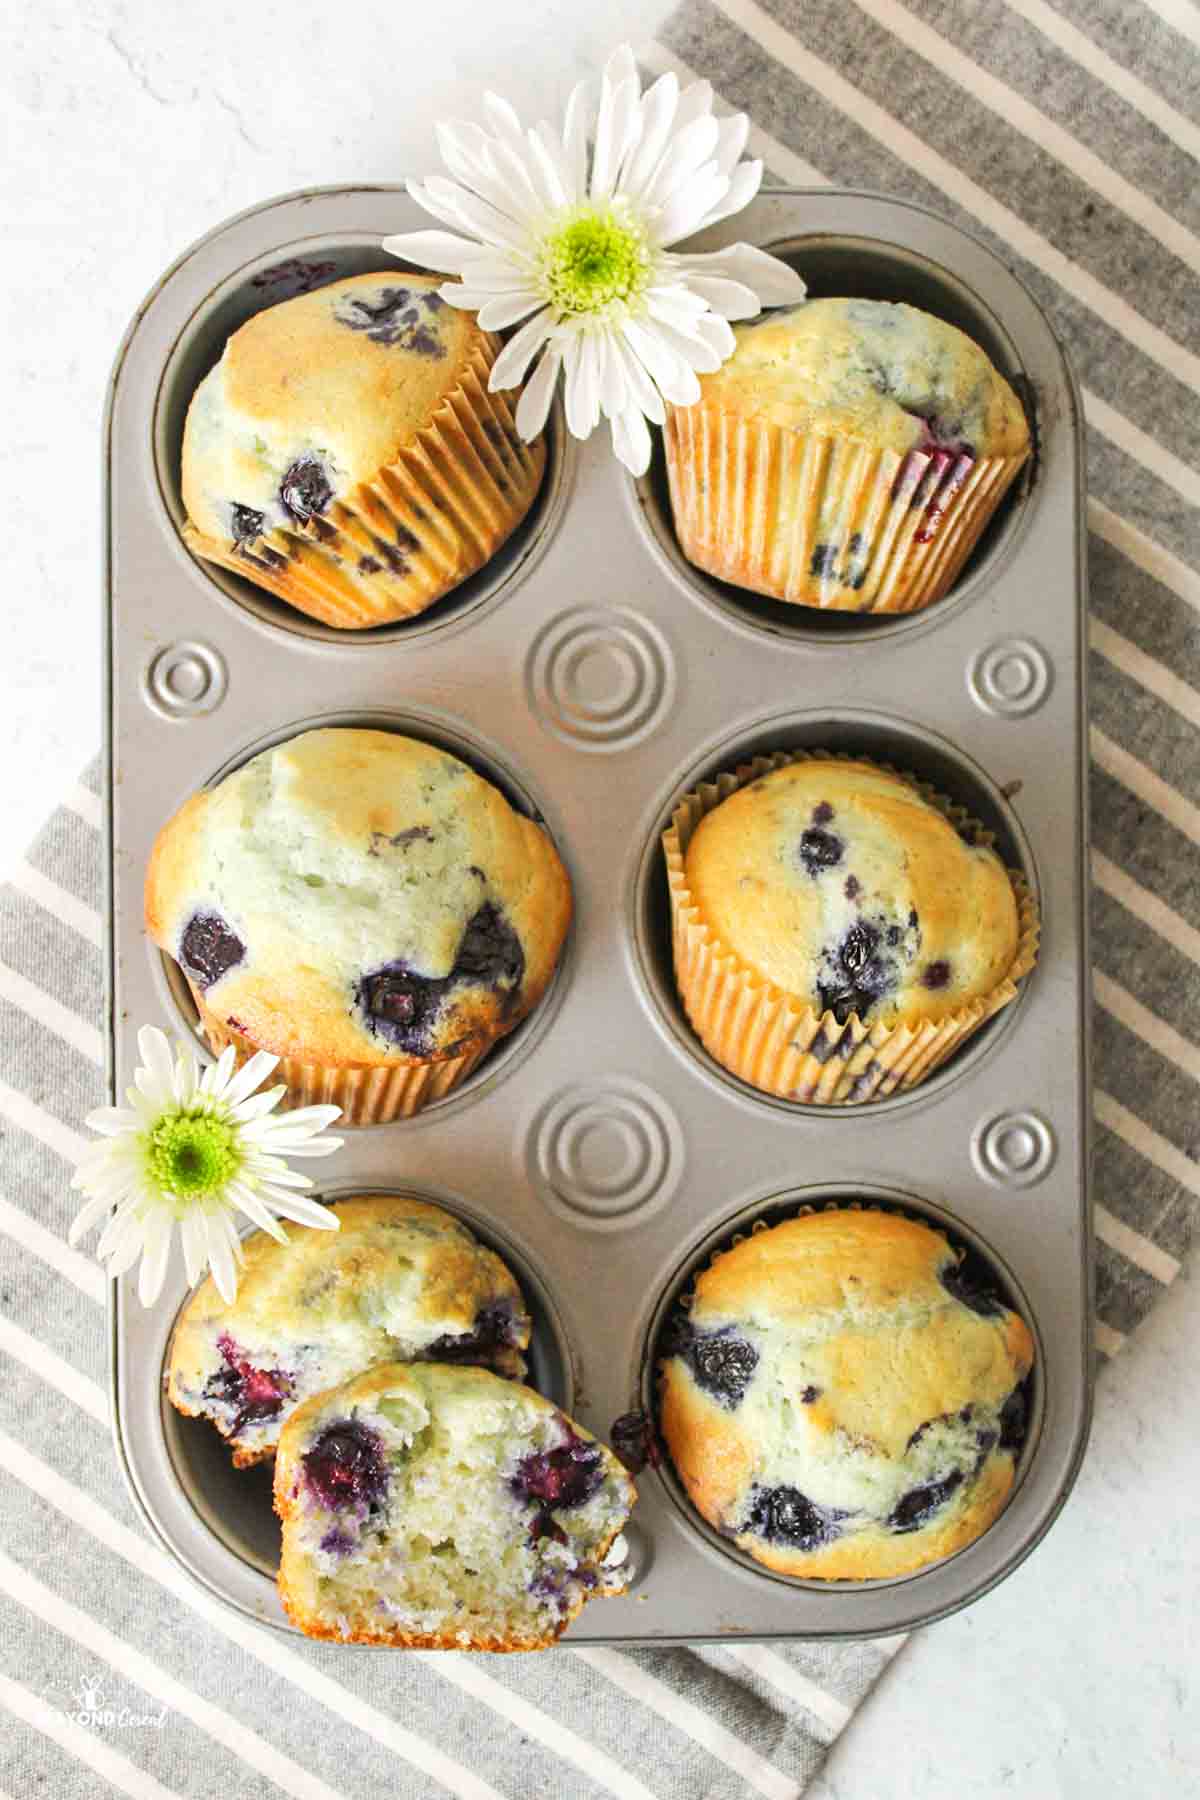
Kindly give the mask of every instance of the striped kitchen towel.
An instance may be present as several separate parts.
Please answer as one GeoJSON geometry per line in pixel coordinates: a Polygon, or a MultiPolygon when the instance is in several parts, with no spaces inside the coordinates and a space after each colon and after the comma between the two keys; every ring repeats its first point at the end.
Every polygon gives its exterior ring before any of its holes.
{"type": "MultiPolygon", "coordinates": [[[[832,182],[909,194],[983,234],[1034,289],[1070,348],[1085,391],[1091,504],[1097,1168],[1101,1349],[1112,1355],[1177,1272],[1200,1201],[1194,1082],[1200,1074],[1200,758],[1200,576],[1193,564],[1200,490],[1200,318],[1193,294],[1200,244],[1195,103],[1200,14],[1190,0],[911,0],[689,0],[644,54],[646,66],[710,78],[721,100],[755,119],[753,146],[779,180],[808,185],[832,182]]],[[[0,1477],[6,1531],[0,1553],[0,1796],[294,1796],[309,1800],[431,1796],[735,1800],[797,1796],[897,1645],[720,1648],[631,1654],[595,1648],[531,1658],[352,1654],[258,1630],[213,1601],[149,1541],[123,1489],[107,1431],[104,1281],[94,1262],[66,1246],[70,1169],[83,1144],[82,1117],[102,1094],[99,780],[93,769],[55,815],[0,899],[0,1477]]]]}

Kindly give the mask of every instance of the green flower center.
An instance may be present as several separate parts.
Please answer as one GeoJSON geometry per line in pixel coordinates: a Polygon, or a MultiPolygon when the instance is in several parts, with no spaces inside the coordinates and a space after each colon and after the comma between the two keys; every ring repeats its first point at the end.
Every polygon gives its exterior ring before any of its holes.
{"type": "Polygon", "coordinates": [[[163,1195],[187,1206],[221,1193],[237,1172],[241,1160],[234,1128],[223,1118],[209,1114],[173,1114],[160,1119],[147,1136],[147,1169],[151,1181],[163,1195]]]}
{"type": "Polygon", "coordinates": [[[545,297],[561,315],[599,314],[615,304],[627,305],[638,297],[649,278],[651,261],[645,235],[640,226],[614,205],[601,208],[589,207],[577,211],[543,240],[540,270],[545,297]]]}

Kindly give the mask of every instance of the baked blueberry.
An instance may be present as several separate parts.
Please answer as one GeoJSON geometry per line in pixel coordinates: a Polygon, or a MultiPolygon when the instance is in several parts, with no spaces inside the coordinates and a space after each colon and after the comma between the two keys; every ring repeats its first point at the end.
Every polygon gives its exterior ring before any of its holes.
{"type": "Polygon", "coordinates": [[[326,510],[334,494],[323,461],[312,453],[297,458],[288,468],[281,481],[279,491],[280,502],[291,518],[298,523],[303,523],[326,510]]]}
{"type": "Polygon", "coordinates": [[[226,1434],[233,1438],[239,1436],[248,1424],[276,1417],[293,1391],[293,1379],[282,1370],[257,1367],[240,1352],[227,1332],[217,1339],[223,1366],[208,1380],[203,1391],[204,1398],[230,1408],[236,1414],[226,1434]]]}
{"type": "Polygon", "coordinates": [[[598,1490],[604,1479],[602,1452],[596,1444],[582,1439],[567,1427],[566,1441],[553,1449],[528,1455],[519,1462],[511,1484],[514,1493],[521,1499],[548,1508],[571,1508],[583,1505],[598,1490]]]}
{"type": "Polygon", "coordinates": [[[197,912],[189,920],[183,932],[180,948],[180,961],[201,989],[207,989],[244,960],[247,947],[223,918],[215,912],[197,912]]]}
{"type": "Polygon", "coordinates": [[[498,1303],[480,1310],[471,1330],[458,1335],[446,1334],[433,1341],[423,1353],[432,1361],[457,1362],[490,1361],[496,1351],[517,1344],[521,1335],[512,1304],[498,1303]]]}
{"type": "Polygon", "coordinates": [[[239,546],[260,536],[263,532],[265,520],[263,512],[236,502],[232,506],[232,534],[235,544],[239,546]]]}
{"type": "Polygon", "coordinates": [[[1003,1314],[1004,1306],[994,1293],[980,1286],[967,1266],[965,1260],[948,1263],[939,1273],[939,1281],[947,1293],[980,1317],[995,1317],[1003,1314]]]}
{"type": "Polygon", "coordinates": [[[327,1511],[350,1507],[365,1508],[382,1500],[387,1490],[389,1478],[383,1443],[379,1435],[356,1419],[348,1418],[326,1427],[303,1456],[302,1461],[309,1490],[327,1511]]]}
{"type": "Polygon", "coordinates": [[[916,1530],[926,1523],[929,1519],[962,1484],[965,1478],[962,1469],[954,1469],[944,1476],[916,1486],[902,1496],[889,1516],[888,1523],[896,1533],[901,1534],[916,1530]]]}
{"type": "Polygon", "coordinates": [[[838,1024],[845,1024],[852,1012],[864,1019],[877,1001],[887,993],[893,984],[887,960],[880,955],[881,933],[876,926],[864,920],[852,925],[831,953],[826,952],[826,962],[832,973],[817,985],[822,1009],[833,1013],[838,1024]]]}
{"type": "Polygon", "coordinates": [[[773,1543],[807,1551],[830,1542],[839,1535],[839,1521],[849,1515],[844,1510],[822,1508],[790,1484],[771,1487],[756,1486],[751,1493],[749,1510],[741,1529],[773,1543]]]}
{"type": "Polygon", "coordinates": [[[653,1467],[660,1466],[661,1456],[653,1423],[645,1412],[639,1409],[620,1415],[611,1425],[609,1435],[612,1449],[625,1468],[635,1475],[648,1464],[653,1467]]]}
{"type": "Polygon", "coordinates": [[[686,1362],[698,1386],[729,1409],[736,1408],[742,1401],[759,1361],[758,1351],[732,1327],[710,1334],[699,1334],[687,1328],[679,1333],[677,1352],[686,1362]]]}
{"type": "Polygon", "coordinates": [[[841,862],[845,848],[844,839],[818,826],[811,826],[800,837],[799,851],[800,859],[807,873],[815,879],[823,870],[835,867],[841,862]]]}

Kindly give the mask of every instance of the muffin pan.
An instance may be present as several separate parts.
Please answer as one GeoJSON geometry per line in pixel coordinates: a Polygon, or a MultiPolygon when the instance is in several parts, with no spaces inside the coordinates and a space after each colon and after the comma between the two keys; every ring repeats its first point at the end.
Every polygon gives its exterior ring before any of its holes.
{"type": "MultiPolygon", "coordinates": [[[[858,1637],[904,1630],[961,1607],[996,1583],[1032,1549],[1063,1503],[1083,1454],[1091,1401],[1081,409],[1064,357],[1032,298],[987,249],[921,208],[860,193],[769,191],[697,247],[738,237],[794,256],[814,292],[909,300],[964,327],[1018,387],[1036,423],[1038,454],[946,600],[899,619],[828,618],[737,591],[691,569],[674,543],[661,456],[637,483],[613,459],[605,432],[578,446],[554,416],[545,485],[530,517],[487,567],[412,623],[341,635],[189,556],[178,536],[180,439],[188,398],[237,322],[305,284],[390,265],[377,243],[423,218],[401,189],[349,188],[301,194],[241,214],[184,255],[142,307],[118,358],[110,400],[108,569],[110,1030],[114,1089],[130,1082],[140,1023],[195,1033],[185,986],[142,932],[142,879],[155,832],[191,791],[273,742],[320,723],[362,723],[428,737],[463,756],[547,825],[573,878],[577,920],[554,986],[540,1007],[453,1095],[409,1121],[356,1130],[321,1168],[322,1193],[409,1191],[455,1211],[509,1260],[535,1309],[533,1381],[605,1439],[616,1417],[653,1404],[653,1342],[675,1298],[714,1249],[759,1217],[854,1196],[928,1217],[989,1262],[1038,1340],[1030,1426],[1011,1503],[983,1538],[948,1561],[905,1579],[863,1584],[800,1583],[752,1564],[700,1522],[668,1468],[646,1468],[631,1529],[628,1596],[585,1610],[567,1643],[858,1637]],[[1017,999],[918,1090],[864,1107],[804,1107],[762,1095],[719,1069],[692,1035],[673,988],[660,834],[677,799],[700,778],[754,753],[798,746],[860,751],[926,778],[994,829],[1001,854],[1033,882],[1042,914],[1041,959],[1017,999]]],[[[117,1450],[148,1524],[192,1575],[243,1613],[288,1630],[271,1579],[279,1539],[262,1470],[235,1474],[215,1432],[173,1414],[162,1397],[163,1358],[185,1290],[178,1258],[157,1307],[143,1312],[130,1276],[113,1285],[113,1377],[117,1450]]]]}

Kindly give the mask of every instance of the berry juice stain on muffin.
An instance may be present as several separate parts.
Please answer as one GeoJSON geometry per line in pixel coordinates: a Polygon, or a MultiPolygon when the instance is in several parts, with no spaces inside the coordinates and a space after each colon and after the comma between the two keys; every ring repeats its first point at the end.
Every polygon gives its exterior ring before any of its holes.
{"type": "Polygon", "coordinates": [[[356,295],[335,307],[335,316],[340,323],[355,331],[364,332],[371,341],[388,347],[398,345],[419,355],[440,358],[446,356],[446,350],[428,324],[429,315],[436,315],[444,303],[436,292],[419,293],[410,288],[384,287],[375,299],[356,295]],[[437,304],[429,306],[430,298],[437,304]]]}
{"type": "Polygon", "coordinates": [[[351,1418],[327,1426],[302,1457],[307,1486],[316,1500],[328,1510],[363,1509],[382,1499],[388,1487],[388,1470],[384,1459],[382,1439],[359,1421],[351,1418]]]}
{"type": "Polygon", "coordinates": [[[939,1233],[917,1220],[869,1209],[841,1208],[807,1214],[751,1234],[717,1256],[695,1281],[687,1332],[664,1338],[659,1369],[661,1430],[671,1460],[700,1514],[755,1559],[777,1572],[826,1579],[869,1579],[911,1573],[969,1544],[993,1523],[1013,1486],[1015,1458],[1025,1438],[1025,1384],[1034,1359],[1033,1339],[1023,1321],[989,1290],[969,1285],[957,1253],[939,1233]],[[752,1333],[756,1356],[733,1405],[710,1385],[690,1349],[692,1342],[738,1342],[752,1333]]]}
{"type": "Polygon", "coordinates": [[[519,940],[495,905],[487,903],[469,920],[449,975],[441,978],[422,976],[398,961],[365,976],[355,995],[372,1029],[400,1049],[419,1055],[428,1055],[433,1045],[432,1028],[452,1013],[454,992],[462,987],[482,983],[501,996],[501,1016],[517,994],[524,971],[524,954],[519,940]]]}

